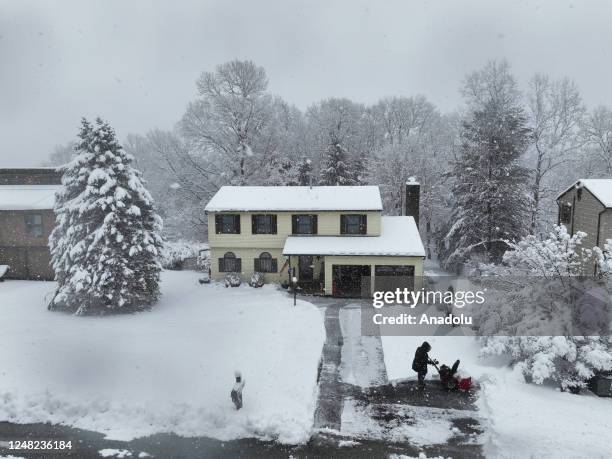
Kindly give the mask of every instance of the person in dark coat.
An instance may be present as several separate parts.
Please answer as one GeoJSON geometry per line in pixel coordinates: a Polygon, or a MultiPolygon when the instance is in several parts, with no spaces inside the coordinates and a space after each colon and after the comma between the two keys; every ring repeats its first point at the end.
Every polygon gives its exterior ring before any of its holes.
{"type": "Polygon", "coordinates": [[[425,386],[425,377],[427,373],[427,365],[436,365],[438,362],[429,358],[428,353],[431,349],[431,347],[429,343],[425,341],[422,345],[417,348],[413,362],[412,369],[417,372],[418,378],[418,385],[419,389],[423,389],[425,386]]]}

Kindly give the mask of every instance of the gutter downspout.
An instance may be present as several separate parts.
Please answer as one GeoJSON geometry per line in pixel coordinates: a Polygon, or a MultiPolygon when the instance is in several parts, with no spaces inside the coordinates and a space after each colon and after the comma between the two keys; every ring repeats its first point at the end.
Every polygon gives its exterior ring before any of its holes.
{"type": "MultiPolygon", "coordinates": [[[[608,209],[604,207],[604,209],[598,213],[597,233],[596,240],[596,247],[599,247],[600,241],[600,234],[601,228],[600,230],[601,221],[601,217],[603,213],[608,209]]],[[[597,266],[597,263],[595,263],[594,272],[596,276],[598,272],[597,266]]]]}
{"type": "Polygon", "coordinates": [[[570,235],[573,236],[574,234],[574,229],[575,211],[575,206],[576,198],[574,195],[572,205],[572,212],[571,227],[571,231],[570,235]]]}

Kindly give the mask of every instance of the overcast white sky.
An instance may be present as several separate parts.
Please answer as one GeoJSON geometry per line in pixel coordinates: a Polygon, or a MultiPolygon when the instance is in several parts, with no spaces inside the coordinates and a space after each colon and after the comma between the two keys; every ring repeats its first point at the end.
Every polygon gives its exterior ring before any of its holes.
{"type": "Polygon", "coordinates": [[[335,0],[179,1],[76,0],[49,1],[0,0],[0,167],[30,166],[40,164],[54,147],[75,137],[81,116],[103,115],[117,130],[122,139],[128,132],[143,133],[154,127],[169,129],[179,120],[187,103],[195,97],[195,80],[201,72],[233,58],[250,59],[267,69],[271,91],[302,108],[325,97],[342,96],[367,103],[384,96],[424,94],[444,111],[453,109],[462,104],[458,89],[465,74],[482,66],[489,59],[507,58],[521,84],[535,72],[545,72],[557,77],[568,76],[576,80],[588,105],[612,104],[612,26],[612,2],[605,0],[494,1],[490,0],[380,1],[335,0]]]}

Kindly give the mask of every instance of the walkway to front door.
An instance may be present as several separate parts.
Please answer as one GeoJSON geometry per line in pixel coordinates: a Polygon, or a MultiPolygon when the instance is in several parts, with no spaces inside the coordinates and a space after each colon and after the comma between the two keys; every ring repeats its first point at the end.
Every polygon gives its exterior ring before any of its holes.
{"type": "Polygon", "coordinates": [[[298,258],[299,274],[299,278],[300,282],[313,282],[313,256],[307,255],[300,255],[298,258]]]}

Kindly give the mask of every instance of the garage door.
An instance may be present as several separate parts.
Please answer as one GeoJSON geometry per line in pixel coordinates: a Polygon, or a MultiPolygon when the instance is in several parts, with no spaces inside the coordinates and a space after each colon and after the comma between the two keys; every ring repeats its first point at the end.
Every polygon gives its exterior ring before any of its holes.
{"type": "Polygon", "coordinates": [[[375,291],[394,291],[398,288],[402,291],[405,287],[409,290],[414,290],[414,266],[410,265],[375,265],[375,291]]]}
{"type": "Polygon", "coordinates": [[[370,280],[371,270],[369,265],[332,265],[332,295],[336,297],[350,297],[354,298],[370,296],[370,280]]]}
{"type": "Polygon", "coordinates": [[[0,265],[8,265],[9,269],[6,278],[11,279],[32,279],[53,280],[54,274],[50,264],[50,253],[48,248],[44,247],[0,247],[0,265]]]}

